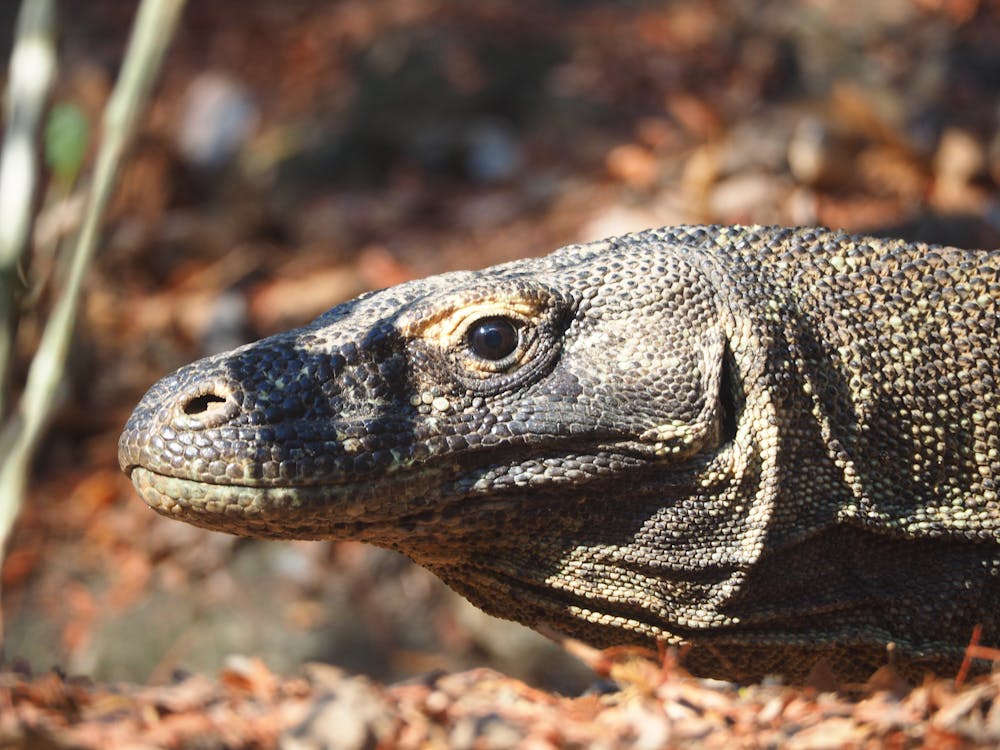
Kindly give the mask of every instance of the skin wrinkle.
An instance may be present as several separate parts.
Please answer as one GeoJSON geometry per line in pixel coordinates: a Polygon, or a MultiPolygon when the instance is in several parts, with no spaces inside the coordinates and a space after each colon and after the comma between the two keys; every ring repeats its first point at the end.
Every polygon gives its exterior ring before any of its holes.
{"type": "Polygon", "coordinates": [[[975,623],[984,625],[983,642],[997,644],[1000,626],[1000,428],[997,413],[997,330],[1000,253],[937,248],[812,229],[749,227],[674,227],[564,248],[546,257],[414,281],[340,305],[305,327],[187,366],[152,387],[129,420],[120,442],[120,461],[149,505],[163,514],[213,529],[263,537],[358,539],[403,551],[490,613],[574,635],[597,645],[649,642],[688,643],[684,664],[697,673],[753,680],[773,671],[800,677],[823,655],[847,678],[861,679],[882,663],[891,640],[902,670],[954,669],[975,623]],[[510,320],[518,339],[491,359],[471,350],[469,331],[483,320],[510,320]]]}

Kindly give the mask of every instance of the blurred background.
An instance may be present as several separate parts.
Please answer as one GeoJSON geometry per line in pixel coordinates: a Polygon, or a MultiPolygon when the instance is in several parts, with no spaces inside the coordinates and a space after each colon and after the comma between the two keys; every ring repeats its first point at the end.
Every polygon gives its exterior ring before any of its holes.
{"type": "MultiPolygon", "coordinates": [[[[400,555],[352,543],[262,543],[206,532],[156,516],[140,502],[116,464],[116,438],[132,407],[151,382],[187,361],[299,324],[363,291],[450,269],[475,268],[645,227],[686,222],[816,224],[975,248],[1000,246],[1000,4],[992,0],[841,0],[636,2],[467,0],[197,0],[188,6],[142,130],[124,167],[85,295],[59,410],[37,458],[26,504],[2,568],[7,664],[88,674],[99,679],[166,680],[178,670],[214,672],[231,653],[261,656],[271,669],[288,674],[304,661],[323,660],[385,680],[488,664],[543,686],[572,692],[591,679],[580,667],[530,630],[485,617],[400,555]]],[[[60,3],[60,67],[53,102],[71,136],[93,135],[118,68],[136,4],[123,0],[60,3]]],[[[54,247],[78,227],[81,180],[50,172],[40,203],[12,383],[16,396],[50,307],[54,247]]],[[[0,54],[7,61],[18,2],[0,2],[0,54]]]]}

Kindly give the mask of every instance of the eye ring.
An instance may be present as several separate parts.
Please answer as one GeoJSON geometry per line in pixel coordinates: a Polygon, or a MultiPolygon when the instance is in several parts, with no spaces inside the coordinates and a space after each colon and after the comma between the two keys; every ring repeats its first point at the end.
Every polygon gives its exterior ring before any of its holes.
{"type": "Polygon", "coordinates": [[[468,349],[474,356],[483,361],[495,363],[504,361],[516,351],[521,343],[521,331],[522,327],[519,322],[504,316],[491,316],[476,320],[468,328],[466,338],[468,349]]]}

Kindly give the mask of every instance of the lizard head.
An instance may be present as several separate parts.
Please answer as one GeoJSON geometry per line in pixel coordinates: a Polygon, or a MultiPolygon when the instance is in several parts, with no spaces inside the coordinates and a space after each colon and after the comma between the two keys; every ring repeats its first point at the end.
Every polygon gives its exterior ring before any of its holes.
{"type": "MultiPolygon", "coordinates": [[[[301,328],[193,363],[156,383],[137,406],[120,439],[119,460],[145,501],[158,512],[212,529],[259,537],[360,539],[406,552],[488,610],[525,621],[558,623],[560,613],[589,609],[624,622],[649,621],[649,606],[668,607],[684,598],[678,589],[662,590],[651,605],[624,600],[612,616],[594,603],[607,576],[632,576],[637,587],[650,575],[636,550],[655,543],[662,551],[655,557],[688,578],[704,548],[734,554],[732,514],[721,514],[722,488],[734,479],[733,437],[740,403],[719,301],[710,284],[687,255],[653,240],[621,246],[614,241],[569,247],[543,258],[411,282],[342,304],[301,328]]],[[[727,578],[739,564],[719,559],[719,578],[727,578]]],[[[631,590],[623,581],[616,590],[627,599],[631,590]]],[[[699,594],[689,606],[705,604],[699,594]]]]}

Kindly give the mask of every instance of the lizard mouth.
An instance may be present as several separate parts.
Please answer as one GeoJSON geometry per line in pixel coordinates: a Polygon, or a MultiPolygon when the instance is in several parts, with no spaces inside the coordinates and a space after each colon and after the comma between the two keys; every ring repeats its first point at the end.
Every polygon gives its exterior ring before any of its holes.
{"type": "MultiPolygon", "coordinates": [[[[372,539],[376,531],[399,534],[442,518],[454,518],[468,512],[470,502],[508,505],[518,502],[528,487],[608,484],[624,471],[641,472],[648,459],[609,447],[587,450],[575,442],[572,450],[567,446],[551,446],[544,452],[537,447],[511,446],[501,452],[476,452],[398,467],[394,470],[337,477],[311,482],[211,479],[177,476],[131,462],[125,469],[144,502],[162,515],[206,528],[245,536],[302,539],[336,538],[372,539]]],[[[696,461],[677,468],[673,478],[686,486],[688,475],[697,470],[696,461]]],[[[660,475],[658,482],[661,490],[673,483],[660,475]]]]}
{"type": "Polygon", "coordinates": [[[398,529],[405,526],[408,515],[426,513],[427,509],[401,497],[401,493],[411,494],[434,485],[430,477],[434,472],[424,472],[424,477],[385,478],[376,497],[369,482],[331,485],[272,486],[209,483],[198,480],[164,475],[140,466],[131,466],[129,475],[137,491],[148,506],[160,514],[212,530],[253,537],[300,539],[343,538],[365,538],[364,530],[384,526],[398,529]],[[395,505],[394,513],[389,507],[395,505]]]}

